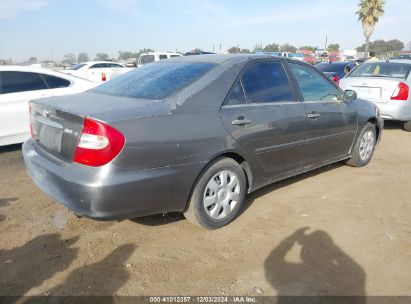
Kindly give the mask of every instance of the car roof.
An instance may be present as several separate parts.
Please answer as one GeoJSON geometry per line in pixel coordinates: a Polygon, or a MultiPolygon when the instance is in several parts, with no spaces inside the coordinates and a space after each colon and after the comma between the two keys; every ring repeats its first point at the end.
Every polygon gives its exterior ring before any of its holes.
{"type": "Polygon", "coordinates": [[[165,52],[157,51],[155,52],[149,52],[143,53],[139,56],[148,55],[155,55],[159,54],[158,55],[162,54],[173,55],[179,55],[183,56],[182,54],[174,52],[165,52]]]}
{"type": "Polygon", "coordinates": [[[109,63],[123,65],[123,64],[117,62],[105,61],[89,61],[85,62],[81,62],[78,64],[94,64],[105,63],[109,63]]]}
{"type": "Polygon", "coordinates": [[[407,64],[411,64],[411,60],[409,59],[394,58],[389,60],[386,62],[402,63],[407,64]]]}
{"type": "Polygon", "coordinates": [[[46,74],[66,79],[72,81],[85,82],[89,82],[89,80],[77,77],[73,75],[63,73],[56,71],[54,71],[50,69],[37,67],[24,66],[12,65],[0,65],[0,72],[4,71],[21,72],[26,72],[39,73],[46,74]]]}
{"type": "Polygon", "coordinates": [[[220,64],[225,62],[229,62],[236,63],[244,61],[249,61],[259,59],[274,59],[280,61],[285,61],[296,62],[300,63],[301,61],[291,58],[275,56],[261,54],[207,54],[205,55],[187,56],[176,58],[168,59],[171,60],[177,61],[196,62],[202,62],[220,64]]]}
{"type": "Polygon", "coordinates": [[[29,72],[46,73],[50,73],[52,74],[57,73],[52,70],[46,68],[38,67],[25,66],[13,65],[0,65],[0,71],[14,71],[29,72]]]}

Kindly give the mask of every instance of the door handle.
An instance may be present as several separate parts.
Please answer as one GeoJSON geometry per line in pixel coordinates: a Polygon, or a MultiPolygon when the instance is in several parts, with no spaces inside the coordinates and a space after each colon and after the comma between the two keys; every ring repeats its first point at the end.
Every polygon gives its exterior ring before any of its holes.
{"type": "Polygon", "coordinates": [[[246,117],[241,116],[236,119],[232,121],[232,125],[240,125],[238,126],[246,125],[252,123],[252,121],[245,118],[246,117]]]}
{"type": "Polygon", "coordinates": [[[313,112],[314,113],[307,114],[307,117],[311,119],[318,119],[321,115],[321,114],[313,112]]]}

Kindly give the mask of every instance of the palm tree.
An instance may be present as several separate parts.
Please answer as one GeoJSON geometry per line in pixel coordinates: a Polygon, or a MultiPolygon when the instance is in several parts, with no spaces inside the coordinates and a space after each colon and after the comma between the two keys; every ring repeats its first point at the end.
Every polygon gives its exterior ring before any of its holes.
{"type": "Polygon", "coordinates": [[[383,7],[385,4],[384,0],[360,0],[359,9],[356,13],[358,15],[358,19],[362,24],[363,32],[366,40],[365,47],[365,54],[367,57],[369,50],[369,46],[370,38],[375,28],[376,23],[378,22],[380,17],[385,13],[383,7]]]}

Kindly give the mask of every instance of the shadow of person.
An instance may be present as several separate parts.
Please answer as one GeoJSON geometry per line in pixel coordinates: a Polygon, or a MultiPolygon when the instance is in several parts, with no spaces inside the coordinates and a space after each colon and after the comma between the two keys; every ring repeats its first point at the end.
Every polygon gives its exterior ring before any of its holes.
{"type": "Polygon", "coordinates": [[[50,294],[54,296],[64,296],[68,295],[81,296],[93,295],[96,296],[113,296],[117,290],[127,282],[130,276],[125,265],[124,264],[134,251],[136,246],[131,244],[126,244],[116,249],[101,261],[89,265],[85,265],[73,271],[61,285],[59,285],[52,289],[50,294]]]}
{"type": "Polygon", "coordinates": [[[264,265],[267,279],[278,292],[279,299],[279,303],[289,303],[286,297],[281,296],[350,296],[350,303],[365,303],[365,281],[366,275],[362,267],[358,264],[340,248],[335,244],[330,236],[324,231],[315,231],[309,234],[304,233],[310,228],[301,228],[285,239],[272,251],[266,260],[264,265]]]}
{"type": "Polygon", "coordinates": [[[77,248],[71,247],[78,239],[78,237],[62,240],[60,234],[51,234],[41,235],[33,239],[22,246],[7,250],[0,250],[0,296],[23,296],[29,289],[40,285],[46,280],[50,278],[56,273],[62,271],[67,268],[76,257],[78,252],[77,248]]]}

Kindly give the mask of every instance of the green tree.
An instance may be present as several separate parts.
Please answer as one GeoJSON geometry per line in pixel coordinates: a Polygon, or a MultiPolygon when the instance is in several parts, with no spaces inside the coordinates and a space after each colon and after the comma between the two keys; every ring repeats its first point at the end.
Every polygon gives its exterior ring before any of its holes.
{"type": "Polygon", "coordinates": [[[131,58],[138,58],[139,54],[140,53],[136,53],[125,51],[119,51],[119,55],[118,59],[120,60],[124,60],[125,61],[131,58]]]}
{"type": "Polygon", "coordinates": [[[235,46],[234,46],[228,49],[228,51],[229,54],[236,54],[240,53],[241,49],[239,47],[235,46]]]}
{"type": "MultiPolygon", "coordinates": [[[[398,39],[394,39],[387,41],[381,39],[370,42],[369,43],[369,50],[375,51],[374,52],[378,55],[385,55],[385,54],[394,52],[402,50],[404,47],[404,43],[398,39]]],[[[357,48],[357,52],[358,51],[364,52],[366,48],[366,44],[364,43],[363,45],[357,48]]]]}
{"type": "Polygon", "coordinates": [[[263,49],[263,51],[268,52],[272,52],[279,51],[279,44],[275,43],[273,43],[266,45],[263,49]]]}
{"type": "Polygon", "coordinates": [[[68,64],[72,64],[76,63],[76,55],[73,53],[69,53],[64,55],[64,58],[62,62],[68,64]]]}
{"type": "Polygon", "coordinates": [[[85,62],[89,61],[89,56],[86,52],[82,52],[78,54],[78,60],[76,61],[81,62],[85,62]]]}
{"type": "Polygon", "coordinates": [[[280,51],[284,52],[288,52],[295,53],[297,49],[296,47],[287,43],[286,43],[282,45],[281,45],[279,49],[280,51]]]}
{"type": "Polygon", "coordinates": [[[240,52],[242,54],[251,54],[251,51],[248,49],[241,49],[240,52]]]}
{"type": "Polygon", "coordinates": [[[37,58],[35,57],[30,57],[28,61],[28,62],[30,65],[33,64],[37,64],[38,62],[37,58]]]}
{"type": "Polygon", "coordinates": [[[329,44],[328,49],[327,47],[327,51],[332,52],[338,52],[340,49],[340,45],[337,43],[333,44],[329,44]]]}
{"type": "Polygon", "coordinates": [[[109,55],[105,53],[97,53],[95,59],[97,61],[108,61],[109,59],[109,55]]]}
{"type": "Polygon", "coordinates": [[[358,19],[361,23],[365,39],[365,51],[366,57],[369,52],[369,48],[370,38],[380,17],[385,13],[383,8],[386,3],[382,0],[360,0],[359,9],[356,13],[358,15],[358,19]]]}
{"type": "Polygon", "coordinates": [[[305,50],[314,52],[319,49],[317,48],[319,47],[310,46],[302,46],[297,49],[299,50],[305,50]]]}

